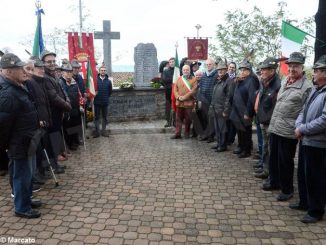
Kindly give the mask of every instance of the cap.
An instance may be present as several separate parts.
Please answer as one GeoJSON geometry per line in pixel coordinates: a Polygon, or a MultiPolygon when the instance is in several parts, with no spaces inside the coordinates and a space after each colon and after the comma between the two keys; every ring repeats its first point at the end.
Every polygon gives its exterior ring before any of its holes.
{"type": "Polygon", "coordinates": [[[62,71],[72,71],[73,69],[70,63],[66,63],[62,65],[61,68],[62,71]]]}
{"type": "Polygon", "coordinates": [[[81,66],[77,60],[73,59],[71,62],[72,69],[73,68],[81,68],[81,66]]]}
{"type": "Polygon", "coordinates": [[[258,68],[260,69],[264,69],[268,68],[273,69],[277,69],[278,65],[278,60],[274,58],[270,57],[267,57],[264,61],[259,64],[258,68]]]}
{"type": "Polygon", "coordinates": [[[317,61],[317,62],[314,64],[313,69],[326,69],[326,55],[322,55],[317,61]]]}
{"type": "Polygon", "coordinates": [[[197,65],[197,63],[199,67],[202,63],[198,61],[192,61],[190,65],[191,66],[197,65]]]}
{"type": "Polygon", "coordinates": [[[226,69],[228,68],[226,63],[224,61],[220,61],[217,65],[217,69],[216,67],[217,70],[226,69]]]}
{"type": "Polygon", "coordinates": [[[56,57],[56,54],[53,52],[49,52],[51,51],[44,50],[41,54],[41,60],[44,61],[44,58],[49,55],[52,55],[56,57]]]}
{"type": "Polygon", "coordinates": [[[31,56],[29,59],[34,61],[34,67],[44,67],[44,63],[37,57],[35,56],[31,56]]]}
{"type": "Polygon", "coordinates": [[[55,70],[57,71],[61,71],[61,67],[59,65],[55,64],[55,70]]]}
{"type": "Polygon", "coordinates": [[[26,63],[21,61],[21,59],[19,57],[12,53],[6,53],[1,57],[0,66],[2,69],[15,68],[22,67],[26,65],[26,63]]]}
{"type": "Polygon", "coordinates": [[[298,52],[293,52],[292,54],[291,52],[289,59],[286,61],[284,62],[287,64],[291,63],[295,63],[304,64],[305,62],[305,58],[302,53],[298,52]]]}
{"type": "Polygon", "coordinates": [[[252,70],[252,66],[250,62],[247,60],[245,60],[241,62],[238,69],[245,68],[249,70],[252,70]]]}

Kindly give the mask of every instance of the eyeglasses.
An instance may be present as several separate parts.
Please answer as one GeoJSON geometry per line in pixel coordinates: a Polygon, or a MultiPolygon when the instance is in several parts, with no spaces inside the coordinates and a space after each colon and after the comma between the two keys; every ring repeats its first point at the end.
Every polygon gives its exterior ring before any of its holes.
{"type": "Polygon", "coordinates": [[[50,64],[55,64],[57,62],[54,60],[47,60],[49,61],[45,61],[45,63],[50,64]]]}

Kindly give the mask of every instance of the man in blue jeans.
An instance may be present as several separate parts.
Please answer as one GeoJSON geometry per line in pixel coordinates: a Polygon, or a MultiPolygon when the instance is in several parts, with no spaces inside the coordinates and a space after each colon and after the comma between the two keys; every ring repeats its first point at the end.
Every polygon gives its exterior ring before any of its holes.
{"type": "Polygon", "coordinates": [[[105,137],[109,137],[108,133],[106,131],[106,127],[108,122],[107,118],[109,101],[109,97],[111,96],[112,92],[112,83],[109,79],[107,74],[106,73],[106,68],[107,67],[103,66],[99,69],[99,73],[97,79],[97,90],[98,88],[96,95],[94,99],[95,117],[95,129],[96,129],[94,133],[93,138],[96,138],[100,136],[100,133],[105,137]],[[101,115],[102,117],[102,128],[100,132],[100,126],[101,115]]]}
{"type": "Polygon", "coordinates": [[[2,71],[0,77],[0,135],[2,143],[8,151],[8,156],[11,162],[10,170],[12,169],[15,212],[16,216],[27,218],[37,218],[41,215],[39,211],[31,208],[38,207],[42,204],[39,202],[32,202],[31,196],[32,194],[32,181],[33,163],[36,159],[35,154],[39,141],[38,128],[39,124],[38,121],[37,112],[30,95],[24,84],[27,79],[27,75],[23,68],[25,64],[15,55],[10,52],[2,56],[0,63],[2,71]]]}

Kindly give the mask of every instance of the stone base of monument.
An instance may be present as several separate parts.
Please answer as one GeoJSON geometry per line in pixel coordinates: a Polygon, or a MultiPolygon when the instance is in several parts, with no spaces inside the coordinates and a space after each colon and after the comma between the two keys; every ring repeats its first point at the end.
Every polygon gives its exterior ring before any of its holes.
{"type": "Polygon", "coordinates": [[[164,89],[157,89],[149,87],[147,88],[135,88],[131,90],[119,89],[113,90],[112,94],[110,98],[109,107],[109,122],[117,122],[140,121],[159,120],[165,118],[165,93],[164,89]]]}

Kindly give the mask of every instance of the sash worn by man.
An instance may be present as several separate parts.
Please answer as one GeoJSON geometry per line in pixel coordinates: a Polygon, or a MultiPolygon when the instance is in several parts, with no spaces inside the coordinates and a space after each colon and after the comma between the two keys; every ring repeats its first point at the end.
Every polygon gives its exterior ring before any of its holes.
{"type": "Polygon", "coordinates": [[[176,100],[176,128],[175,135],[170,138],[175,139],[180,139],[181,137],[182,125],[183,121],[185,125],[185,130],[184,134],[185,138],[189,138],[190,129],[191,121],[191,113],[194,106],[194,97],[196,93],[197,87],[197,83],[195,78],[190,75],[190,65],[184,65],[182,69],[183,75],[179,77],[175,85],[174,93],[176,100]]]}

